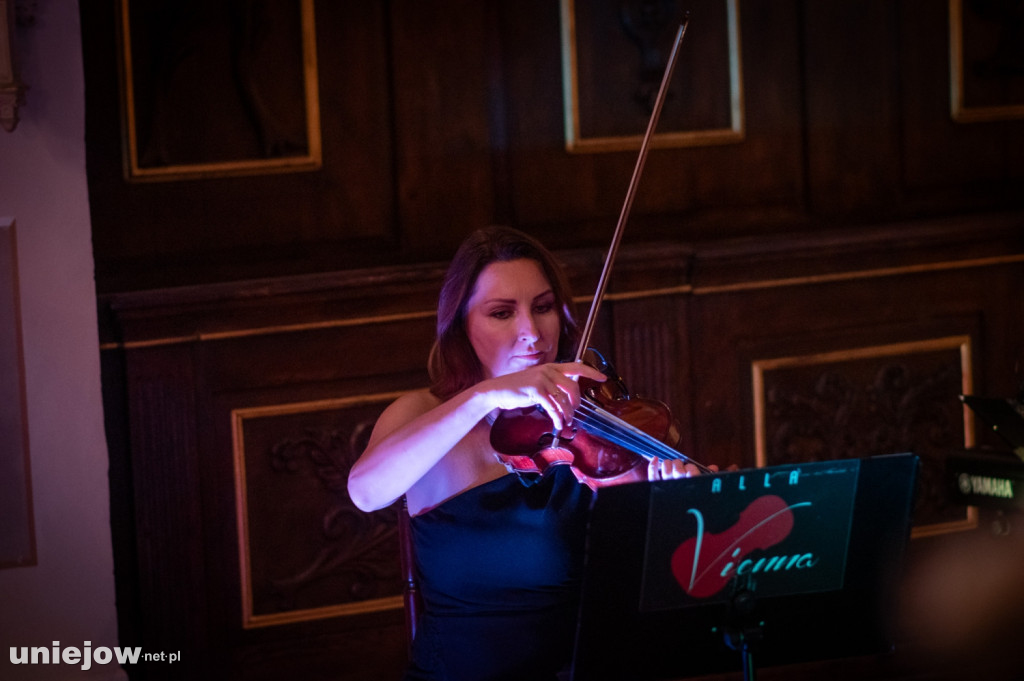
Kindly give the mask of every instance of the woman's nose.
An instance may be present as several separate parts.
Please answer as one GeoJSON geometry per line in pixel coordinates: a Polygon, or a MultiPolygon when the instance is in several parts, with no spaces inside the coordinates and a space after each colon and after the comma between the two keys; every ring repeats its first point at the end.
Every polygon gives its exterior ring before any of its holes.
{"type": "Polygon", "coordinates": [[[537,330],[537,326],[531,315],[523,315],[519,318],[521,319],[519,333],[519,339],[527,341],[534,341],[539,338],[539,334],[537,330]]]}

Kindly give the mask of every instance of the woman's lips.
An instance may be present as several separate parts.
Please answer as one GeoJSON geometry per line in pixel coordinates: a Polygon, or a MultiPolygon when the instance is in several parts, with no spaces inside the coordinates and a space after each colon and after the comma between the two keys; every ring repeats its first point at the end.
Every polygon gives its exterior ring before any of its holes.
{"type": "Polygon", "coordinates": [[[515,359],[516,358],[523,361],[532,362],[536,362],[542,360],[544,357],[545,353],[538,351],[539,352],[521,354],[515,355],[515,359]]]}

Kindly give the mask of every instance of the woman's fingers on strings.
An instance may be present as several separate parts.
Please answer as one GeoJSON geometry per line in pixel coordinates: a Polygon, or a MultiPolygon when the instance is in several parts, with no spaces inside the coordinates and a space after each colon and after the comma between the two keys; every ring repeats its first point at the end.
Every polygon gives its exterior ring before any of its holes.
{"type": "Polygon", "coordinates": [[[671,479],[672,475],[671,462],[665,459],[658,457],[653,457],[650,461],[648,465],[649,480],[658,480],[671,479]]]}
{"type": "Polygon", "coordinates": [[[660,464],[661,460],[657,457],[652,457],[648,463],[648,481],[661,480],[661,466],[660,464]]]}
{"type": "Polygon", "coordinates": [[[701,472],[700,468],[696,465],[692,463],[688,463],[676,462],[681,464],[684,472],[680,477],[690,477],[699,475],[701,472]]]}
{"type": "Polygon", "coordinates": [[[555,379],[544,384],[539,392],[538,403],[548,414],[552,421],[555,430],[560,431],[570,425],[579,399],[579,393],[577,385],[572,381],[567,379],[559,373],[555,379]]]}
{"type": "Polygon", "coordinates": [[[683,460],[669,459],[665,459],[658,457],[653,457],[648,464],[648,474],[649,480],[661,480],[685,478],[699,474],[699,468],[691,463],[687,463],[683,460]]]}
{"type": "Polygon", "coordinates": [[[562,364],[551,365],[555,370],[555,375],[552,379],[549,392],[562,416],[564,425],[567,426],[571,424],[574,414],[580,403],[580,393],[579,386],[572,374],[565,373],[561,370],[562,364]]]}
{"type": "Polygon", "coordinates": [[[566,413],[566,407],[562,404],[567,401],[563,393],[560,389],[556,388],[541,397],[539,404],[548,414],[552,421],[555,430],[559,431],[566,427],[567,422],[566,413]]]}
{"type": "Polygon", "coordinates": [[[534,367],[514,376],[510,375],[502,379],[507,384],[511,382],[519,384],[515,389],[519,396],[514,398],[517,402],[524,396],[543,409],[553,423],[553,428],[557,431],[568,427],[572,423],[574,415],[580,404],[580,390],[576,378],[582,376],[601,381],[605,380],[604,375],[592,367],[577,363],[553,363],[534,367]]]}
{"type": "Polygon", "coordinates": [[[685,477],[689,477],[690,474],[683,462],[678,460],[665,460],[663,476],[666,479],[676,479],[685,477]]]}

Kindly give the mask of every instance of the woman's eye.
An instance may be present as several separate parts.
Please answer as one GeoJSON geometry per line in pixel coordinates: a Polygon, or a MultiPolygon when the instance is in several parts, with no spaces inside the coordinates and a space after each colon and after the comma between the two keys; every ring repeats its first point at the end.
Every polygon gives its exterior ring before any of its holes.
{"type": "Polygon", "coordinates": [[[502,320],[510,318],[512,315],[512,311],[505,309],[498,309],[491,312],[491,316],[497,319],[502,320]]]}
{"type": "Polygon", "coordinates": [[[535,311],[540,314],[545,314],[551,312],[554,308],[554,303],[542,303],[535,306],[535,311]]]}

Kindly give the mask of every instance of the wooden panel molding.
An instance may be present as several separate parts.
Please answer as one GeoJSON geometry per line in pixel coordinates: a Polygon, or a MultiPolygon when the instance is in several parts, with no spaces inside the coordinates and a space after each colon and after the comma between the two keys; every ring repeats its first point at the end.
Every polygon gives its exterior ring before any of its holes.
{"type": "Polygon", "coordinates": [[[251,628],[402,608],[395,506],[368,515],[353,506],[345,491],[349,470],[365,447],[372,427],[383,408],[403,393],[395,392],[327,400],[236,409],[231,412],[233,440],[243,628],[251,628]]]}
{"type": "Polygon", "coordinates": [[[751,365],[757,467],[907,452],[913,452],[923,459],[915,521],[918,536],[975,527],[977,515],[962,508],[950,508],[943,504],[945,481],[942,477],[944,453],[974,446],[973,422],[958,396],[973,393],[972,342],[967,335],[874,346],[852,347],[834,351],[755,360],[751,365]]]}

